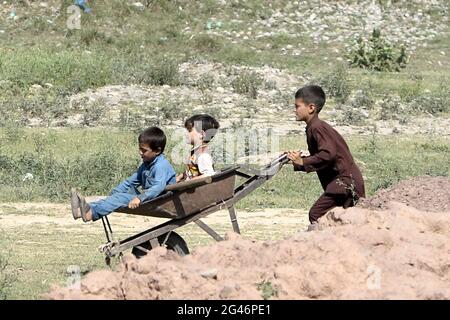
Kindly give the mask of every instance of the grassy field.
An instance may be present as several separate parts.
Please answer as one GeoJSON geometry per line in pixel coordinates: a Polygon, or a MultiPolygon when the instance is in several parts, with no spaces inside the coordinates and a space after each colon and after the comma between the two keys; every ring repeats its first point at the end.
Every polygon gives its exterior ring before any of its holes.
{"type": "MultiPolygon", "coordinates": [[[[121,130],[79,129],[11,129],[0,129],[0,136],[3,142],[0,148],[0,201],[5,202],[43,201],[66,202],[69,188],[77,186],[85,195],[106,195],[116,185],[133,173],[139,164],[135,133],[121,130]]],[[[450,142],[447,137],[425,136],[379,136],[375,133],[370,136],[347,136],[349,145],[365,177],[367,193],[371,196],[377,189],[387,187],[405,178],[420,175],[435,175],[450,176],[448,159],[450,155],[450,142]]],[[[239,207],[247,209],[281,207],[308,209],[322,191],[315,174],[294,173],[289,166],[285,166],[281,172],[268,183],[240,202],[239,207]]],[[[282,136],[279,143],[280,150],[306,149],[305,136],[282,136]]],[[[171,141],[164,152],[170,157],[172,149],[179,141],[171,141]]],[[[176,170],[181,173],[183,165],[176,165],[176,170]]],[[[235,163],[227,163],[219,166],[229,166],[235,163]]]]}
{"type": "MultiPolygon", "coordinates": [[[[213,0],[203,1],[195,4],[191,1],[150,1],[150,10],[140,10],[123,0],[96,1],[93,14],[82,14],[81,30],[68,30],[66,26],[68,15],[65,10],[73,1],[65,0],[56,4],[61,13],[56,17],[45,11],[34,12],[18,3],[17,10],[29,12],[16,22],[4,26],[6,32],[0,35],[0,108],[5,111],[0,116],[0,124],[22,123],[31,117],[41,117],[46,124],[51,119],[64,119],[75,111],[68,104],[69,96],[86,90],[114,84],[175,85],[185,84],[185,79],[175,71],[181,62],[204,61],[219,62],[225,65],[261,66],[265,65],[286,70],[293,74],[306,75],[313,81],[333,74],[337,58],[346,60],[347,43],[335,43],[331,46],[314,43],[301,28],[296,33],[281,33],[244,42],[237,42],[225,36],[207,31],[207,21],[212,17],[223,21],[221,32],[243,32],[249,29],[256,18],[266,18],[267,5],[272,1],[258,0],[234,3],[226,6],[218,6],[213,0]],[[298,43],[304,48],[300,57],[283,54],[280,49],[298,43]],[[45,90],[41,92],[29,91],[33,85],[45,86],[45,90]],[[239,12],[239,22],[234,20],[239,12]]],[[[450,44],[450,36],[448,32],[429,41],[427,47],[419,47],[410,53],[408,66],[401,72],[376,72],[355,68],[349,69],[348,86],[353,90],[371,90],[370,94],[379,97],[398,95],[406,100],[419,99],[423,96],[445,98],[444,114],[448,116],[450,57],[448,51],[450,44]]],[[[437,9],[429,14],[440,22],[444,14],[437,9]]],[[[280,1],[273,5],[272,10],[282,10],[288,1],[280,1]]],[[[339,80],[328,85],[332,88],[342,85],[339,80]]],[[[432,103],[442,105],[442,99],[432,103]]]]}

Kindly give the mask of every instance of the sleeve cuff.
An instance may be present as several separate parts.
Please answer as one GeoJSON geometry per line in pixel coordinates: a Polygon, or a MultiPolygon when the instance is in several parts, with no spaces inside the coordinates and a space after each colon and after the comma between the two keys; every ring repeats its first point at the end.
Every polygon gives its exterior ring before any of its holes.
{"type": "Polygon", "coordinates": [[[314,169],[309,162],[310,162],[309,159],[311,157],[306,157],[304,158],[303,159],[303,166],[302,166],[304,171],[309,172],[310,172],[314,171],[314,169]]]}
{"type": "Polygon", "coordinates": [[[141,203],[145,201],[147,199],[147,195],[144,193],[141,194],[137,196],[137,197],[140,199],[141,203]]]}

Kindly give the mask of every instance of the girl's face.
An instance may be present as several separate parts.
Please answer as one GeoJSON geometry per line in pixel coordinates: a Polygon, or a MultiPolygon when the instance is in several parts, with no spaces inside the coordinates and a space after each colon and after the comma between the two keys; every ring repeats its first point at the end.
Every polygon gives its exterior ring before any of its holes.
{"type": "Polygon", "coordinates": [[[187,143],[191,144],[192,146],[201,145],[203,142],[203,132],[199,133],[194,126],[187,134],[187,143]]]}

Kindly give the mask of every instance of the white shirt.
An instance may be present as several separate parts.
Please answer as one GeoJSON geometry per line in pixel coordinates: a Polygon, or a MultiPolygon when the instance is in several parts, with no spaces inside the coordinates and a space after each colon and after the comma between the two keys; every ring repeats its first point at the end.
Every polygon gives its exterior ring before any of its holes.
{"type": "Polygon", "coordinates": [[[197,163],[199,171],[200,174],[206,176],[211,176],[215,174],[213,166],[213,160],[210,154],[206,152],[204,152],[198,156],[197,163]]]}

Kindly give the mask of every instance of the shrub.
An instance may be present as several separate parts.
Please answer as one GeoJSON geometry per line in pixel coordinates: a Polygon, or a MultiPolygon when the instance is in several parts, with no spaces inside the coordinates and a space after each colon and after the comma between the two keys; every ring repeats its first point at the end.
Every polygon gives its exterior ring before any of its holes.
{"type": "Polygon", "coordinates": [[[243,118],[250,119],[254,116],[258,109],[258,105],[257,102],[250,98],[239,100],[236,103],[236,108],[237,112],[241,111],[241,114],[240,114],[243,118]]]}
{"type": "Polygon", "coordinates": [[[206,107],[202,109],[202,113],[208,114],[212,116],[217,119],[222,119],[220,118],[224,117],[224,112],[223,114],[222,108],[214,106],[209,106],[211,107],[206,107]]]}
{"type": "Polygon", "coordinates": [[[96,29],[90,28],[88,28],[80,30],[80,42],[88,46],[92,44],[95,41],[101,41],[110,42],[109,38],[108,38],[101,32],[100,32],[96,29]]]}
{"type": "Polygon", "coordinates": [[[194,44],[194,48],[195,48],[202,52],[207,53],[211,53],[219,51],[223,46],[222,42],[218,39],[206,34],[201,34],[196,36],[193,40],[194,44]]]}
{"type": "Polygon", "coordinates": [[[264,300],[267,300],[271,298],[272,297],[277,297],[278,295],[278,291],[277,289],[273,287],[272,283],[269,281],[265,281],[265,280],[260,283],[258,283],[257,287],[260,292],[261,290],[261,295],[264,300]]]}
{"type": "Polygon", "coordinates": [[[151,84],[154,85],[167,85],[176,86],[180,84],[180,79],[179,68],[178,63],[174,60],[166,58],[157,59],[153,64],[149,72],[151,84]]]}
{"type": "Polygon", "coordinates": [[[8,259],[1,254],[0,255],[0,300],[5,300],[8,298],[7,293],[8,288],[12,286],[11,285],[14,279],[13,275],[8,271],[8,259]]]}
{"type": "Polygon", "coordinates": [[[264,82],[264,89],[269,90],[276,90],[278,89],[276,81],[272,80],[268,80],[264,82]]]}
{"type": "Polygon", "coordinates": [[[402,123],[406,123],[409,119],[409,115],[410,111],[409,106],[401,101],[400,97],[396,96],[389,96],[382,100],[380,113],[379,118],[381,120],[387,120],[391,119],[398,120],[402,123]]]}
{"type": "Polygon", "coordinates": [[[346,106],[346,107],[342,109],[344,110],[342,114],[338,119],[338,124],[345,125],[364,125],[365,123],[366,118],[368,118],[368,113],[364,110],[359,108],[355,108],[351,106],[346,106]]]}
{"type": "Polygon", "coordinates": [[[349,100],[351,106],[357,108],[361,108],[372,109],[374,105],[374,99],[371,93],[365,90],[357,90],[353,96],[349,100]]]}
{"type": "Polygon", "coordinates": [[[181,119],[185,116],[185,112],[182,108],[183,105],[181,101],[175,99],[171,100],[166,97],[156,104],[149,105],[147,108],[147,114],[155,114],[156,116],[155,124],[157,125],[172,124],[175,119],[181,119]]]}
{"type": "Polygon", "coordinates": [[[263,83],[263,79],[255,72],[244,71],[237,76],[232,82],[231,84],[236,93],[248,95],[251,98],[256,99],[258,94],[258,90],[263,83]]]}
{"type": "Polygon", "coordinates": [[[117,125],[118,127],[133,128],[138,128],[140,132],[141,130],[144,126],[144,118],[142,114],[142,112],[137,111],[131,106],[126,106],[120,109],[119,118],[117,125]]]}
{"type": "Polygon", "coordinates": [[[201,75],[199,79],[197,80],[195,84],[197,88],[201,91],[202,95],[200,99],[203,104],[207,104],[212,102],[213,98],[209,91],[213,86],[214,84],[214,77],[210,74],[206,74],[206,73],[202,75],[201,75]]]}
{"type": "Polygon", "coordinates": [[[412,103],[413,107],[415,107],[419,110],[430,114],[435,115],[439,113],[447,112],[449,110],[449,106],[448,101],[450,101],[444,98],[446,97],[433,95],[429,93],[424,93],[413,99],[412,103]]]}
{"type": "Polygon", "coordinates": [[[330,73],[314,81],[319,85],[323,87],[327,96],[330,96],[334,98],[336,102],[341,104],[346,102],[351,92],[351,85],[348,79],[348,70],[344,65],[340,64],[330,73]]]}
{"type": "Polygon", "coordinates": [[[89,126],[95,125],[99,123],[104,117],[106,113],[106,104],[104,100],[100,98],[100,100],[85,106],[83,112],[82,125],[89,126]]]}
{"type": "Polygon", "coordinates": [[[203,92],[213,87],[215,81],[213,76],[211,74],[205,73],[206,74],[202,74],[198,79],[195,84],[195,86],[199,88],[199,90],[203,92]]]}
{"type": "Polygon", "coordinates": [[[350,50],[349,55],[350,65],[362,68],[378,71],[399,71],[407,65],[408,59],[405,46],[401,45],[399,49],[394,48],[394,46],[381,36],[381,31],[378,29],[373,29],[372,35],[369,39],[367,45],[362,36],[358,38],[354,47],[350,50]]]}
{"type": "Polygon", "coordinates": [[[367,152],[372,155],[375,155],[379,149],[377,138],[378,129],[376,125],[377,124],[373,124],[371,130],[371,135],[369,139],[363,146],[363,149],[366,153],[367,152]]]}

